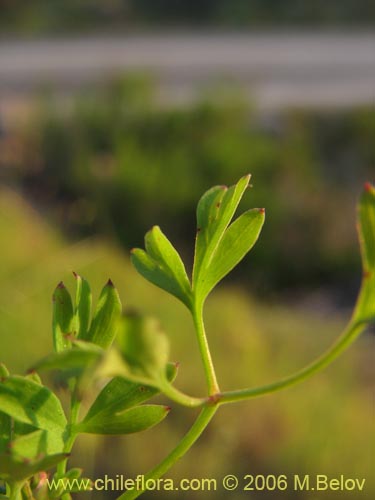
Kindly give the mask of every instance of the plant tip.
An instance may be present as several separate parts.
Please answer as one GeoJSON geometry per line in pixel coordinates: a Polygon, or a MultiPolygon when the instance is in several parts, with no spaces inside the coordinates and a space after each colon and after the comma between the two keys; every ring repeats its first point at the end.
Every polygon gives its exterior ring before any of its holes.
{"type": "Polygon", "coordinates": [[[77,279],[79,278],[79,275],[74,271],[72,271],[74,277],[77,279]]]}
{"type": "Polygon", "coordinates": [[[265,208],[260,208],[259,211],[260,212],[258,213],[265,214],[265,208]]]}
{"type": "Polygon", "coordinates": [[[65,287],[65,286],[63,282],[64,281],[60,281],[57,286],[57,288],[62,289],[66,288],[65,287]]]}
{"type": "Polygon", "coordinates": [[[113,287],[114,289],[114,284],[110,278],[109,277],[107,284],[107,286],[113,287]]]}
{"type": "Polygon", "coordinates": [[[369,182],[365,182],[364,186],[364,190],[367,192],[371,192],[373,188],[372,184],[369,182]]]}

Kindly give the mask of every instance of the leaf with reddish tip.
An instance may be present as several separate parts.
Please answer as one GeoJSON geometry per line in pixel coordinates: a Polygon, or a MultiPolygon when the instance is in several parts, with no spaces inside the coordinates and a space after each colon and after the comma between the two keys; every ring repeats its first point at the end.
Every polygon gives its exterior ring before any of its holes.
{"type": "Polygon", "coordinates": [[[54,351],[59,352],[69,347],[70,343],[68,336],[72,333],[73,321],[73,307],[70,295],[62,281],[57,286],[53,294],[53,317],[52,322],[54,351]]]}
{"type": "Polygon", "coordinates": [[[82,338],[105,349],[107,349],[112,343],[116,335],[118,324],[122,311],[122,307],[119,295],[111,280],[109,280],[102,290],[95,312],[89,332],[82,338]]]}
{"type": "Polygon", "coordinates": [[[85,420],[76,426],[77,432],[100,434],[126,434],[139,432],[151,428],[163,420],[169,412],[170,408],[158,405],[141,405],[119,412],[112,413],[107,415],[93,416],[90,420],[85,420]]]}
{"type": "Polygon", "coordinates": [[[353,317],[357,322],[366,321],[375,321],[375,187],[368,183],[366,183],[364,191],[361,197],[358,209],[358,228],[363,270],[363,277],[361,289],[353,317]]]}

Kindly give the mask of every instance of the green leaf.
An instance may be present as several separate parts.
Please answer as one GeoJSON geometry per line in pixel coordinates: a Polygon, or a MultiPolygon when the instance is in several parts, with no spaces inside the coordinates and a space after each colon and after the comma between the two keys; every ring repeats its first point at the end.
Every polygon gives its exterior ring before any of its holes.
{"type": "Polygon", "coordinates": [[[264,210],[249,211],[229,226],[241,199],[249,183],[250,174],[241,178],[237,184],[228,188],[224,186],[217,186],[206,192],[199,201],[197,209],[197,232],[193,273],[193,289],[197,303],[203,303],[208,294],[212,289],[244,256],[254,244],[258,236],[264,220],[264,210]]]}
{"type": "Polygon", "coordinates": [[[63,282],[60,282],[57,286],[53,294],[53,318],[52,322],[54,350],[59,352],[69,347],[70,343],[68,336],[72,334],[73,320],[73,309],[71,297],[63,282]]]}
{"type": "Polygon", "coordinates": [[[104,351],[96,345],[88,342],[74,342],[73,347],[70,349],[60,352],[50,354],[35,364],[32,368],[32,370],[44,371],[49,370],[73,371],[77,374],[81,373],[88,366],[99,360],[104,351]]]}
{"type": "Polygon", "coordinates": [[[101,434],[128,434],[142,431],[154,426],[164,419],[171,409],[168,407],[157,405],[145,405],[134,407],[121,412],[106,415],[98,414],[90,419],[78,424],[76,428],[77,432],[101,434]]]}
{"type": "Polygon", "coordinates": [[[5,378],[9,376],[9,372],[5,364],[1,363],[0,364],[0,379],[5,378]]]}
{"type": "Polygon", "coordinates": [[[204,273],[202,273],[196,284],[202,294],[206,297],[219,281],[221,281],[243,258],[250,250],[256,242],[261,231],[264,221],[264,210],[260,209],[253,209],[246,212],[239,217],[228,227],[218,245],[209,264],[204,273]]]}
{"type": "Polygon", "coordinates": [[[375,187],[367,183],[364,191],[361,197],[358,209],[358,228],[363,270],[363,276],[361,290],[353,316],[354,320],[359,322],[366,321],[375,321],[375,187]]]}
{"type": "Polygon", "coordinates": [[[88,282],[83,278],[76,273],[74,273],[76,280],[76,296],[74,316],[75,329],[77,333],[77,338],[86,338],[89,330],[89,326],[91,314],[92,302],[92,296],[90,287],[88,282]]]}
{"type": "Polygon", "coordinates": [[[166,236],[162,232],[158,226],[154,226],[145,236],[145,245],[146,251],[139,249],[133,249],[131,253],[131,261],[139,273],[152,283],[170,293],[180,300],[189,308],[191,304],[191,289],[189,280],[183,263],[178,253],[166,236]]]}
{"type": "Polygon", "coordinates": [[[0,454],[0,478],[6,481],[10,482],[23,481],[33,476],[38,472],[48,470],[56,466],[60,462],[66,459],[70,454],[62,453],[43,457],[30,461],[26,461],[23,459],[17,458],[9,454],[5,454],[0,454]]]}
{"type": "Polygon", "coordinates": [[[105,349],[111,345],[116,335],[117,330],[122,308],[120,299],[118,293],[111,280],[110,279],[101,292],[94,316],[89,332],[80,338],[87,340],[105,349]]]}
{"type": "Polygon", "coordinates": [[[10,443],[11,450],[12,454],[17,455],[20,457],[28,459],[34,459],[38,458],[42,455],[50,455],[63,452],[64,448],[64,439],[63,432],[51,432],[43,430],[37,430],[33,432],[19,437],[10,443]]]}
{"type": "Polygon", "coordinates": [[[169,354],[169,345],[168,340],[161,328],[159,322],[153,318],[136,316],[138,315],[123,317],[121,329],[119,330],[118,342],[122,356],[126,364],[129,368],[130,373],[150,381],[152,386],[156,383],[157,387],[160,381],[165,381],[166,370],[169,354]]]}
{"type": "MultiPolygon", "coordinates": [[[[99,419],[101,414],[103,416],[108,416],[113,414],[130,408],[145,402],[160,392],[157,388],[151,387],[143,384],[137,383],[127,380],[122,377],[115,377],[103,388],[92,405],[85,417],[84,422],[88,421],[94,417],[99,419]]],[[[166,377],[169,382],[173,381],[177,372],[177,368],[175,364],[169,363],[167,366],[167,372],[166,377]]]]}
{"type": "Polygon", "coordinates": [[[17,376],[11,376],[0,382],[0,406],[2,411],[16,420],[35,427],[57,433],[64,430],[67,422],[60,402],[56,396],[48,389],[38,384],[23,377],[17,376]]]}

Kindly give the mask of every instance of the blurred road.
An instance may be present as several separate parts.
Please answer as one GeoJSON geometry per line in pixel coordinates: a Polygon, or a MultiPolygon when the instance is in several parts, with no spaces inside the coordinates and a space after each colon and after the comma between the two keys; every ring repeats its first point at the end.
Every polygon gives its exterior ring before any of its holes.
{"type": "Polygon", "coordinates": [[[155,75],[160,87],[159,97],[166,101],[184,101],[192,99],[196,94],[218,81],[232,83],[240,86],[249,98],[254,98],[261,108],[274,109],[290,105],[319,106],[348,106],[356,104],[375,102],[375,35],[362,33],[345,34],[199,34],[139,35],[108,38],[61,39],[29,41],[0,41],[0,105],[7,107],[16,99],[23,99],[43,84],[48,84],[62,94],[70,94],[89,84],[102,84],[116,74],[136,71],[149,72],[155,75]]]}

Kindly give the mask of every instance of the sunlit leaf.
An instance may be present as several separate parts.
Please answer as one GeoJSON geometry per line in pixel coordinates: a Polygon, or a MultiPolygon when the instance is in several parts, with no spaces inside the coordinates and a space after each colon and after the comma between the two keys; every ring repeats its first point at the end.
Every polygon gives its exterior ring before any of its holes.
{"type": "Polygon", "coordinates": [[[197,286],[202,294],[206,296],[215,286],[219,282],[238,264],[254,245],[257,240],[264,222],[264,210],[254,209],[243,214],[239,217],[228,227],[219,243],[213,256],[204,274],[202,273],[201,281],[197,280],[197,286]]]}
{"type": "Polygon", "coordinates": [[[196,302],[202,304],[210,291],[246,254],[254,244],[257,239],[263,223],[264,215],[264,210],[255,210],[246,213],[229,226],[241,199],[249,183],[250,174],[241,178],[237,184],[228,188],[224,186],[217,186],[206,192],[199,201],[197,209],[197,232],[193,273],[193,289],[196,302]]]}
{"type": "Polygon", "coordinates": [[[157,286],[165,290],[179,299],[190,308],[191,300],[191,289],[184,265],[178,253],[168,239],[162,232],[158,226],[154,226],[145,236],[145,243],[146,251],[139,249],[132,249],[131,258],[133,264],[140,274],[157,286]]]}

